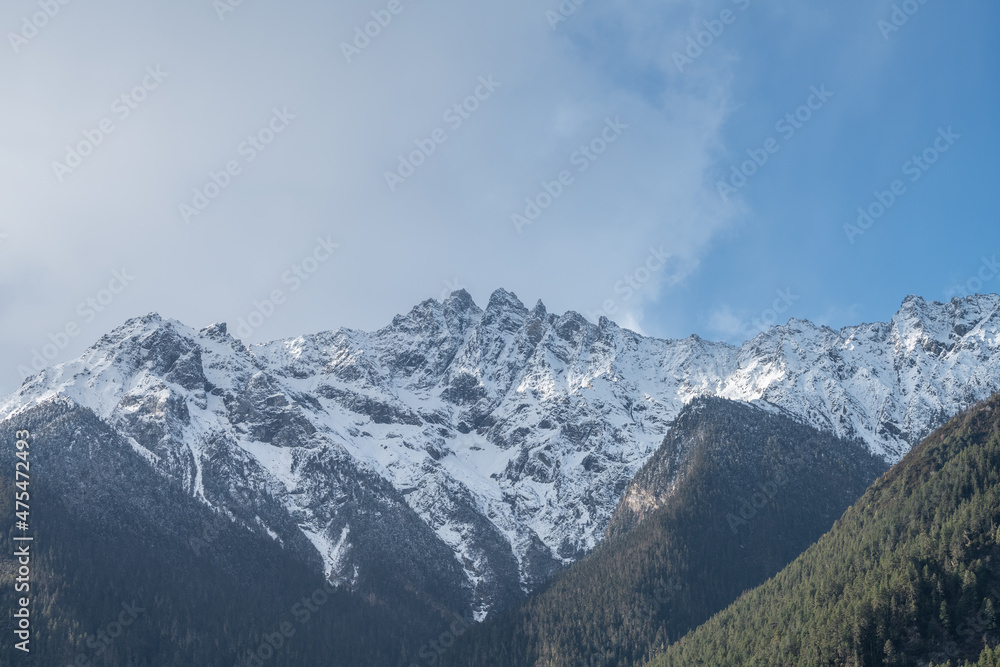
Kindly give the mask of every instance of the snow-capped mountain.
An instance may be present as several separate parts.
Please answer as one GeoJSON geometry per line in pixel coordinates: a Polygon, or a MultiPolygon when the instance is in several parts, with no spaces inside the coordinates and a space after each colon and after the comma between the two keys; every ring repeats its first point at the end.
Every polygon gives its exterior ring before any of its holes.
{"type": "Polygon", "coordinates": [[[665,340],[643,337],[603,318],[596,326],[577,314],[551,315],[540,302],[529,311],[513,294],[498,289],[482,311],[463,290],[440,302],[428,300],[375,333],[341,330],[259,345],[243,346],[220,323],[199,331],[155,315],[131,320],[96,343],[81,358],[40,372],[0,405],[0,421],[58,400],[91,410],[158,471],[221,513],[234,506],[255,509],[250,527],[291,548],[316,550],[329,577],[363,591],[372,559],[412,570],[410,580],[467,590],[471,607],[481,617],[493,606],[502,606],[596,546],[630,479],[657,448],[684,405],[701,394],[752,402],[840,436],[862,439],[872,451],[892,463],[949,416],[1000,389],[1000,296],[987,295],[936,303],[909,296],[891,321],[832,330],[799,319],[766,331],[739,348],[698,338],[665,340]]]}

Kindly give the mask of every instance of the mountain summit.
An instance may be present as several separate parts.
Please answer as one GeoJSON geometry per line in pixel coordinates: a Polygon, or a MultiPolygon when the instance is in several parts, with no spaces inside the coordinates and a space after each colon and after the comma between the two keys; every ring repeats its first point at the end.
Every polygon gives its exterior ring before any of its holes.
{"type": "Polygon", "coordinates": [[[604,319],[596,326],[576,313],[552,314],[540,303],[530,310],[512,293],[498,289],[483,310],[462,290],[442,301],[427,300],[374,333],[344,329],[248,346],[232,337],[223,323],[197,330],[153,314],[124,323],[76,359],[34,375],[0,405],[0,422],[59,400],[89,410],[149,463],[193,498],[219,511],[234,506],[251,509],[251,528],[314,559],[329,578],[357,591],[375,591],[383,581],[374,572],[397,572],[405,586],[436,590],[446,605],[462,603],[482,618],[491,608],[505,607],[598,544],[630,480],[658,447],[684,405],[702,394],[749,402],[846,439],[859,439],[886,462],[894,462],[948,417],[1000,390],[1000,296],[973,296],[943,304],[909,296],[890,321],[834,330],[798,320],[768,330],[739,347],[697,339],[662,340],[641,336],[604,319]]]}

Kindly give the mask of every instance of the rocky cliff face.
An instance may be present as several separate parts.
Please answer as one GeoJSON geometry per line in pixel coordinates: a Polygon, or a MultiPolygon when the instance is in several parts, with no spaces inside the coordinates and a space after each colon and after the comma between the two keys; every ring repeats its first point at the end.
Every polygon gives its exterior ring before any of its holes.
{"type": "Polygon", "coordinates": [[[399,571],[411,585],[462,597],[480,615],[507,604],[595,546],[632,478],[657,448],[684,405],[701,394],[752,402],[839,436],[863,440],[872,451],[892,463],[949,416],[1000,389],[1000,296],[977,296],[942,304],[909,297],[890,322],[834,330],[795,320],[761,334],[740,348],[693,338],[669,341],[642,337],[603,318],[596,326],[575,313],[549,314],[541,303],[529,310],[512,294],[499,290],[481,310],[463,290],[443,302],[426,301],[377,332],[340,330],[247,347],[229,335],[224,324],[198,331],[155,315],[134,319],[102,338],[82,358],[42,371],[0,404],[0,421],[58,399],[91,410],[160,473],[215,509],[241,507],[257,530],[291,549],[315,551],[329,577],[359,591],[378,589],[385,572],[399,571]]]}

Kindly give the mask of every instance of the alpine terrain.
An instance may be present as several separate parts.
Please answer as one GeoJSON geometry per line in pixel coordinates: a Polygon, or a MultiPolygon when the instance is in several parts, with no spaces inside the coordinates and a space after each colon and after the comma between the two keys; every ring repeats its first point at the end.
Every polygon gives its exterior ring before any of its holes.
{"type": "MultiPolygon", "coordinates": [[[[245,346],[220,323],[198,330],[154,314],[131,320],[100,339],[81,358],[41,371],[0,403],[0,424],[45,423],[68,413],[86,416],[87,429],[40,442],[51,467],[84,451],[93,459],[118,457],[115,443],[123,443],[136,463],[211,515],[263,538],[340,586],[375,600],[402,594],[445,614],[458,611],[482,620],[489,612],[513,606],[557,571],[590,552],[601,540],[631,480],[659,447],[684,406],[702,395],[743,401],[839,438],[863,443],[869,452],[892,464],[948,418],[1000,389],[1000,296],[985,294],[943,304],[909,296],[889,322],[857,325],[837,331],[799,319],[770,329],[739,347],[699,339],[661,340],[642,336],[603,318],[595,325],[576,313],[552,314],[540,303],[529,309],[509,292],[497,290],[483,310],[462,290],[442,302],[428,300],[375,333],[346,329],[245,346]]],[[[73,493],[84,498],[109,480],[78,478],[73,493]]],[[[212,543],[199,531],[188,539],[194,547],[212,543]]]]}
{"type": "Polygon", "coordinates": [[[686,667],[690,665],[757,666],[853,665],[899,667],[914,665],[967,665],[969,660],[982,667],[1000,664],[1000,618],[996,617],[1000,596],[1000,399],[999,395],[964,412],[939,429],[876,482],[820,540],[774,578],[750,592],[649,663],[650,667],[686,667]]]}

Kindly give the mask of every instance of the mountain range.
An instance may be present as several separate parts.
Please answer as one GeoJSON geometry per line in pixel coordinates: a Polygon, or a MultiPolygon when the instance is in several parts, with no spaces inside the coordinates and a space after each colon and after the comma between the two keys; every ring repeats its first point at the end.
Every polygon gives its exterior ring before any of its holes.
{"type": "Polygon", "coordinates": [[[845,665],[897,667],[936,665],[994,667],[1000,663],[1000,507],[1000,396],[995,396],[950,420],[875,482],[823,537],[769,581],[749,592],[649,662],[647,667],[686,667],[694,665],[781,667],[815,665],[845,665]]]}
{"type": "Polygon", "coordinates": [[[619,667],[642,664],[736,600],[743,592],[766,582],[822,536],[889,466],[860,440],[845,440],[755,405],[712,397],[698,397],[681,411],[660,447],[632,480],[610,523],[606,540],[513,610],[498,612],[465,636],[441,661],[448,667],[570,667],[586,666],[619,667]]]}
{"type": "MultiPolygon", "coordinates": [[[[577,313],[550,314],[540,302],[530,309],[509,292],[497,290],[483,310],[462,290],[442,301],[427,300],[374,333],[344,329],[262,344],[243,344],[221,323],[198,330],[154,314],[130,320],[96,342],[79,358],[39,372],[0,403],[0,424],[45,411],[92,414],[95,433],[125,444],[144,466],[216,517],[264,538],[346,590],[378,599],[407,594],[444,613],[467,612],[477,619],[514,605],[602,542],[616,512],[634,526],[661,501],[630,483],[659,447],[686,405],[703,396],[741,401],[863,447],[890,465],[950,417],[1000,390],[1000,296],[981,294],[941,304],[909,296],[889,321],[836,330],[798,319],[773,327],[738,347],[699,339],[663,340],[642,336],[603,318],[595,325],[577,313]]],[[[46,444],[54,458],[69,444],[61,439],[46,444]]],[[[187,539],[193,549],[209,541],[197,530],[187,539]]],[[[83,442],[97,458],[109,451],[83,442]]]]}

